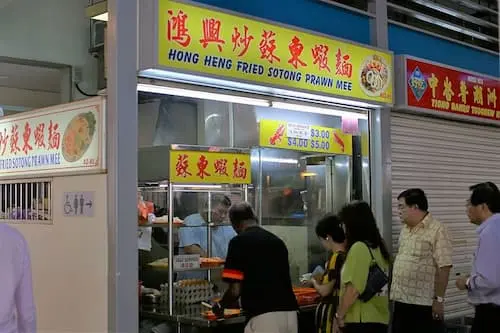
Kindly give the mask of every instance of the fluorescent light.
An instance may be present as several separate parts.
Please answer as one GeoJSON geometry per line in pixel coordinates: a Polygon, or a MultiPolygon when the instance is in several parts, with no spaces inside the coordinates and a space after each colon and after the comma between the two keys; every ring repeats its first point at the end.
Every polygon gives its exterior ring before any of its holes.
{"type": "Polygon", "coordinates": [[[346,168],[350,165],[346,162],[335,162],[335,166],[339,168],[346,168]]]}
{"type": "Polygon", "coordinates": [[[271,163],[291,164],[298,164],[298,160],[297,159],[285,158],[280,158],[266,157],[262,157],[261,160],[262,162],[271,163]]]}
{"type": "Polygon", "coordinates": [[[317,173],[311,172],[303,172],[299,175],[301,175],[301,177],[313,177],[317,176],[317,173]]]}
{"type": "Polygon", "coordinates": [[[222,88],[237,89],[245,91],[251,91],[266,94],[273,96],[286,97],[294,99],[303,99],[315,101],[320,101],[328,103],[338,104],[361,108],[373,108],[380,107],[380,105],[373,103],[369,103],[311,93],[307,93],[279,88],[265,86],[256,84],[252,84],[208,77],[204,77],[197,75],[182,73],[156,69],[146,69],[140,71],[140,76],[156,79],[169,80],[182,83],[203,84],[214,86],[222,88]]]}
{"type": "Polygon", "coordinates": [[[160,94],[180,96],[201,99],[205,99],[225,102],[243,104],[259,106],[270,106],[270,102],[266,100],[239,96],[235,96],[226,94],[222,94],[207,92],[196,90],[185,89],[172,87],[168,87],[156,85],[139,83],[137,86],[138,91],[156,93],[160,94]]]}
{"type": "Polygon", "coordinates": [[[368,119],[367,115],[355,112],[348,112],[329,108],[325,107],[326,108],[315,107],[306,105],[278,102],[272,102],[272,107],[274,108],[290,110],[302,112],[307,112],[335,116],[344,117],[342,116],[360,119],[368,119]]]}
{"type": "Polygon", "coordinates": [[[222,187],[222,185],[205,185],[187,184],[177,184],[172,186],[175,188],[183,188],[200,189],[221,189],[222,187]]]}
{"type": "Polygon", "coordinates": [[[108,12],[104,12],[106,13],[99,14],[92,17],[91,18],[91,19],[100,21],[104,21],[107,22],[109,18],[108,12]]]}
{"type": "Polygon", "coordinates": [[[85,12],[86,10],[86,17],[90,18],[94,20],[104,21],[108,21],[107,1],[101,1],[86,7],[85,12]]]}

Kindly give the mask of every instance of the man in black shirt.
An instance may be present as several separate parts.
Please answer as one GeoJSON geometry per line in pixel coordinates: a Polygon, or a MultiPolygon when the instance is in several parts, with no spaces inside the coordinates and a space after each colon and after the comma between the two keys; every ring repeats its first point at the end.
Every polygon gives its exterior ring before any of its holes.
{"type": "Polygon", "coordinates": [[[240,296],[243,310],[247,316],[248,321],[244,333],[297,333],[298,329],[297,316],[298,305],[292,287],[289,269],[288,251],[283,241],[273,234],[265,230],[258,225],[256,216],[251,206],[247,203],[239,203],[232,206],[229,211],[229,217],[234,228],[238,235],[230,241],[223,277],[229,284],[229,288],[214,311],[221,313],[222,308],[232,305],[240,296]]]}

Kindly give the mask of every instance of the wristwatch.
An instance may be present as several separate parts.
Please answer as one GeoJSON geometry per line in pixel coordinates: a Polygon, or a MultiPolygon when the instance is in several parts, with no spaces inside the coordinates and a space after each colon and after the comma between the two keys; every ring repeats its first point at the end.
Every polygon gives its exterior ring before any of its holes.
{"type": "Polygon", "coordinates": [[[444,298],[439,296],[435,296],[434,299],[436,301],[439,303],[443,303],[444,302],[444,298]]]}

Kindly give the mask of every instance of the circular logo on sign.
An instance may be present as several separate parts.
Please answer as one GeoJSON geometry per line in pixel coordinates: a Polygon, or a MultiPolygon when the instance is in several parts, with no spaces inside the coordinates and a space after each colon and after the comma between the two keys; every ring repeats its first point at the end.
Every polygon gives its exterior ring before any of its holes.
{"type": "Polygon", "coordinates": [[[377,55],[373,55],[366,58],[363,62],[360,71],[360,85],[363,92],[367,95],[373,97],[377,97],[381,95],[386,90],[389,85],[391,79],[391,75],[389,67],[385,60],[381,57],[377,55]]]}
{"type": "Polygon", "coordinates": [[[67,162],[76,162],[83,156],[88,149],[92,141],[94,133],[95,133],[96,121],[95,115],[91,112],[81,113],[73,117],[73,118],[67,126],[63,136],[62,149],[62,155],[67,162]]]}

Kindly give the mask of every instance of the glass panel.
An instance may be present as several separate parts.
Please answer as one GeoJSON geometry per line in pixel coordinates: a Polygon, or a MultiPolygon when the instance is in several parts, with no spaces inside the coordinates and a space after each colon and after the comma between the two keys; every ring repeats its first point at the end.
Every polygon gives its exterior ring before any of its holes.
{"type": "MultiPolygon", "coordinates": [[[[336,212],[346,203],[353,199],[370,200],[368,121],[363,116],[337,113],[331,114],[319,108],[319,113],[294,111],[269,107],[255,106],[172,96],[140,93],[139,98],[140,103],[139,118],[139,180],[145,182],[158,182],[168,179],[169,145],[173,143],[247,148],[252,147],[252,180],[248,200],[255,208],[263,226],[284,240],[290,253],[291,276],[294,283],[298,283],[301,275],[311,271],[318,265],[323,266],[328,254],[321,246],[315,234],[315,227],[318,220],[327,213],[336,212]],[[259,122],[263,120],[275,120],[340,129],[353,136],[353,155],[329,155],[259,147],[259,122]]],[[[220,192],[229,195],[233,203],[244,199],[240,187],[223,186],[218,189],[175,188],[173,195],[173,216],[185,221],[197,215],[207,223],[213,207],[208,207],[209,196],[220,192]]],[[[141,252],[141,263],[168,257],[168,230],[166,225],[153,228],[153,250],[149,253],[141,252]]],[[[159,217],[169,214],[169,202],[166,188],[157,184],[143,189],[144,199],[155,203],[155,213],[159,217]]],[[[180,249],[180,234],[184,231],[195,233],[205,228],[206,244],[214,244],[208,239],[209,229],[212,234],[215,228],[203,226],[174,227],[174,254],[185,253],[184,249],[180,249]]],[[[141,264],[141,279],[154,279],[153,284],[146,281],[145,285],[160,288],[160,284],[167,282],[167,273],[148,276],[151,270],[141,264]]],[[[210,276],[205,272],[196,272],[214,281],[220,281],[220,270],[212,270],[210,276]]],[[[187,278],[182,271],[175,274],[175,281],[187,278]]]]}
{"type": "Polygon", "coordinates": [[[292,279],[295,283],[299,283],[299,278],[302,274],[312,271],[315,266],[324,264],[327,255],[317,239],[315,232],[316,222],[327,213],[336,211],[350,200],[351,161],[349,156],[322,155],[275,149],[260,148],[258,154],[252,154],[260,159],[259,179],[262,187],[259,191],[261,198],[260,220],[263,226],[283,239],[287,245],[290,256],[290,267],[292,279]]]}

